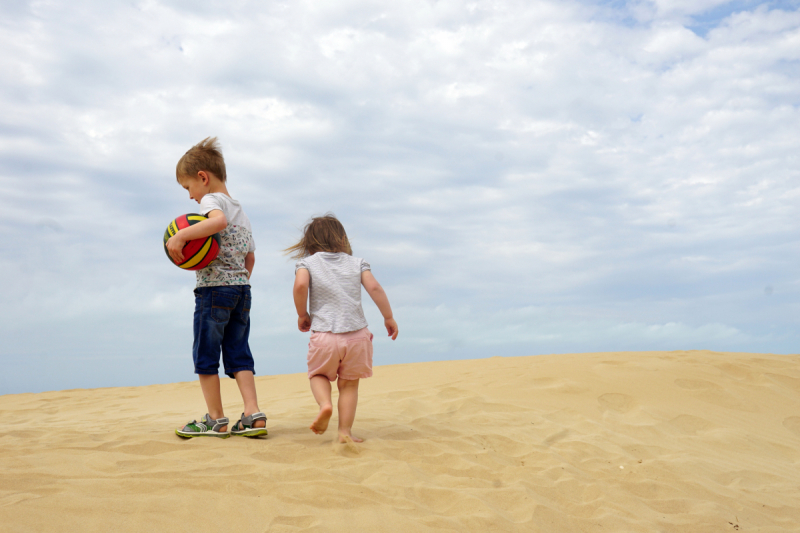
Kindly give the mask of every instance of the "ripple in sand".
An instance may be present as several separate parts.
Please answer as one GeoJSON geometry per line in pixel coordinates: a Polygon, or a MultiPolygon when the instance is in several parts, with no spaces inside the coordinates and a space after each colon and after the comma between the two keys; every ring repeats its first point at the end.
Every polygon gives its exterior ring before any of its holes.
{"type": "Polygon", "coordinates": [[[676,429],[685,434],[694,435],[700,432],[707,431],[718,426],[709,421],[692,415],[683,414],[667,422],[671,426],[676,429]]]}
{"type": "Polygon", "coordinates": [[[686,379],[676,379],[675,384],[682,388],[689,390],[717,390],[722,388],[715,383],[704,380],[686,379]]]}

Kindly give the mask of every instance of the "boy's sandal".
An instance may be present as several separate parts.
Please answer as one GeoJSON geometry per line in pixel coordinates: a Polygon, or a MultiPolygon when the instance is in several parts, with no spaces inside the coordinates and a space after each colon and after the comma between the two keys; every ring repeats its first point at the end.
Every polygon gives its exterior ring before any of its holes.
{"type": "Polygon", "coordinates": [[[211,437],[226,438],[230,437],[230,431],[221,432],[219,429],[229,424],[229,420],[226,416],[215,420],[209,414],[205,414],[199,423],[195,420],[188,423],[181,429],[176,429],[176,434],[181,437],[187,438],[198,437],[211,437]]]}
{"type": "Polygon", "coordinates": [[[256,437],[268,434],[266,427],[253,427],[254,422],[257,420],[264,420],[266,424],[267,417],[263,412],[259,412],[245,417],[243,412],[241,419],[236,422],[231,429],[231,434],[235,436],[256,437]]]}

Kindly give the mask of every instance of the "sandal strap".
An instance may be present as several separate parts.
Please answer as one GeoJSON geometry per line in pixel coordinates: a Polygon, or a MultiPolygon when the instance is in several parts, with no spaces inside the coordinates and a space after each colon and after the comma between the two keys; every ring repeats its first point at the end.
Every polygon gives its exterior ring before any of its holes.
{"type": "Polygon", "coordinates": [[[267,420],[266,415],[262,412],[258,412],[251,415],[245,416],[243,412],[240,421],[236,423],[242,425],[238,429],[240,430],[246,427],[251,429],[255,420],[267,420]]]}
{"type": "Polygon", "coordinates": [[[229,424],[229,419],[226,417],[222,417],[218,419],[213,419],[208,413],[202,418],[202,423],[214,432],[218,432],[220,428],[229,424]]]}

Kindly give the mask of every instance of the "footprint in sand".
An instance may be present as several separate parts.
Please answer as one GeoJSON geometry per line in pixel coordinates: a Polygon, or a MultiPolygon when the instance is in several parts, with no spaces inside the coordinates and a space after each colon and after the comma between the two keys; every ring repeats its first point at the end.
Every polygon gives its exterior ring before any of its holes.
{"type": "Polygon", "coordinates": [[[735,396],[731,394],[719,384],[711,381],[692,379],[676,379],[674,382],[677,386],[690,391],[694,391],[697,395],[696,397],[702,400],[728,409],[741,411],[752,412],[759,411],[756,405],[744,402],[735,396]]]}
{"type": "Polygon", "coordinates": [[[799,436],[800,436],[800,417],[796,416],[786,418],[783,422],[783,426],[792,432],[799,436]]]}
{"type": "Polygon", "coordinates": [[[345,437],[345,442],[341,443],[338,442],[338,438],[333,440],[333,447],[335,452],[346,457],[356,457],[360,455],[361,451],[358,445],[349,437],[345,437]]]}
{"type": "Polygon", "coordinates": [[[307,515],[297,516],[280,515],[273,518],[267,531],[271,531],[276,526],[287,526],[293,529],[306,529],[320,525],[320,520],[312,516],[307,515]]]}
{"type": "Polygon", "coordinates": [[[792,391],[799,390],[800,388],[800,379],[781,374],[767,373],[766,376],[774,382],[784,386],[792,391]]]}
{"type": "Polygon", "coordinates": [[[105,443],[105,451],[111,451],[134,455],[149,456],[154,456],[166,453],[186,449],[181,443],[171,443],[155,441],[152,440],[131,445],[116,445],[116,443],[105,443]]]}
{"type": "Polygon", "coordinates": [[[747,365],[726,363],[724,364],[716,365],[717,368],[727,375],[739,380],[753,380],[757,377],[757,373],[752,371],[747,365]]]}
{"type": "Polygon", "coordinates": [[[560,380],[550,377],[543,377],[541,378],[534,378],[529,381],[530,385],[537,388],[551,388],[560,385],[560,380]]]}
{"type": "Polygon", "coordinates": [[[437,396],[444,399],[458,399],[463,398],[466,396],[472,396],[466,393],[468,391],[454,387],[445,387],[438,392],[437,396]]]}
{"type": "Polygon", "coordinates": [[[598,402],[604,410],[609,410],[621,413],[625,413],[629,412],[636,407],[637,403],[634,397],[625,394],[617,393],[607,393],[598,397],[598,402]]]}
{"type": "Polygon", "coordinates": [[[751,359],[751,363],[756,364],[763,367],[768,367],[778,369],[796,369],[796,364],[790,361],[784,360],[777,360],[761,358],[755,358],[751,359]]]}

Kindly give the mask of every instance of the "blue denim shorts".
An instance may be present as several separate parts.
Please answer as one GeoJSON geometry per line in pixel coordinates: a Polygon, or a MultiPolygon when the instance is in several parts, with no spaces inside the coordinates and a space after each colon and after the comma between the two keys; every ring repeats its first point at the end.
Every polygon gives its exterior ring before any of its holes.
{"type": "Polygon", "coordinates": [[[196,374],[218,374],[221,352],[226,376],[234,378],[234,373],[245,370],[254,372],[254,361],[249,346],[251,294],[249,285],[228,286],[199,287],[194,290],[195,298],[193,357],[196,374]]]}

